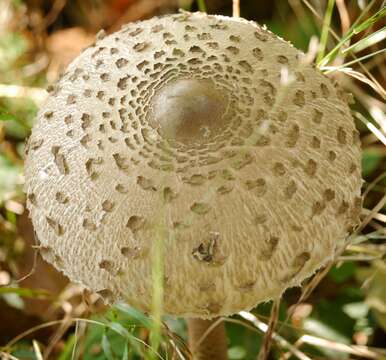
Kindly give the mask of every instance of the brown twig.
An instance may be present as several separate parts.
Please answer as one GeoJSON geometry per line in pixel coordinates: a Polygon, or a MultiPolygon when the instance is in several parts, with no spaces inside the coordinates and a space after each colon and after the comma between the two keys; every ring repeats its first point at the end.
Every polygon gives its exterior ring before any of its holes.
{"type": "Polygon", "coordinates": [[[341,28],[342,34],[348,33],[347,32],[350,27],[350,19],[347,8],[345,4],[344,0],[336,0],[336,3],[339,14],[341,21],[341,28]]]}
{"type": "Polygon", "coordinates": [[[274,301],[272,306],[270,319],[267,330],[264,337],[263,343],[260,350],[258,355],[257,360],[265,360],[267,359],[270,352],[270,349],[272,344],[274,331],[278,321],[279,310],[280,306],[280,298],[274,301]]]}
{"type": "Polygon", "coordinates": [[[47,27],[54,23],[61,12],[64,8],[67,2],[67,0],[56,0],[53,4],[50,10],[40,25],[40,31],[47,29],[47,27]]]}
{"type": "MultiPolygon", "coordinates": [[[[297,358],[301,360],[312,360],[306,354],[299,350],[288,341],[276,332],[273,332],[272,338],[278,343],[281,347],[286,348],[297,358]]],[[[268,325],[260,321],[256,316],[249,312],[243,311],[238,313],[242,318],[250,322],[258,329],[265,334],[268,330],[268,325]]]]}

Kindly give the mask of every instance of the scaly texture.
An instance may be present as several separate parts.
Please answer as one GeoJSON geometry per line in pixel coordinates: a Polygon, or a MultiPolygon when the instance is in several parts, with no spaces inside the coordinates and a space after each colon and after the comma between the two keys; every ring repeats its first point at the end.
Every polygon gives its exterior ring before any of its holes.
{"type": "Polygon", "coordinates": [[[254,23],[239,19],[200,14],[182,13],[126,25],[122,30],[109,36],[100,33],[95,44],[86,50],[74,61],[51,91],[48,101],[40,112],[28,144],[25,173],[28,205],[44,257],[72,279],[97,292],[108,302],[124,301],[147,312],[151,306],[153,245],[162,238],[164,261],[164,311],[169,314],[210,318],[252,308],[258,303],[279,296],[286,288],[298,285],[334,255],[336,248],[357,223],[361,207],[360,145],[358,135],[343,94],[329,79],[303,61],[303,54],[281,39],[254,23]]]}

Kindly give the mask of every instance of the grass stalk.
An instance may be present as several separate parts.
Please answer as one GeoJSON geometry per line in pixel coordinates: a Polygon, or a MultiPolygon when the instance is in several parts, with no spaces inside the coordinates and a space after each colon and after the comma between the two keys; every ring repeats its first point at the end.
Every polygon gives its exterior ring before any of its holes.
{"type": "Polygon", "coordinates": [[[197,0],[197,4],[198,8],[199,11],[207,13],[205,12],[207,12],[207,8],[206,5],[205,0],[197,0]]]}
{"type": "Polygon", "coordinates": [[[322,29],[320,41],[320,46],[318,55],[317,59],[317,63],[318,63],[323,59],[325,51],[327,45],[329,30],[330,27],[333,10],[334,10],[335,0],[328,0],[328,3],[325,15],[324,17],[322,29]]]}
{"type": "Polygon", "coordinates": [[[164,251],[166,232],[162,225],[160,225],[157,232],[155,241],[152,246],[152,321],[153,319],[150,336],[150,344],[152,351],[148,353],[150,359],[155,359],[155,354],[159,348],[161,341],[162,333],[161,335],[162,322],[163,306],[164,284],[164,251]]]}
{"type": "Polygon", "coordinates": [[[318,66],[322,67],[331,62],[335,59],[338,54],[341,47],[355,34],[357,34],[365,30],[376,22],[384,16],[386,12],[386,8],[383,8],[378,11],[368,19],[362,22],[363,17],[367,14],[374,4],[376,0],[372,0],[362,12],[353,24],[345,35],[341,38],[337,45],[325,56],[318,62],[318,66]]]}

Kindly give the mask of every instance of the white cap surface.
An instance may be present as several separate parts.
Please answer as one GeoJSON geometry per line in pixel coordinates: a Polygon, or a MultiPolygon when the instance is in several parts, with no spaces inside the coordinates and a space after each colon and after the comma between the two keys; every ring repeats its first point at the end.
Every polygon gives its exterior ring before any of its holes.
{"type": "Polygon", "coordinates": [[[164,259],[164,312],[181,316],[214,317],[252,308],[258,303],[279,296],[288,287],[298,285],[333,256],[337,246],[357,224],[361,206],[361,175],[359,138],[343,94],[326,77],[302,60],[302,54],[288,43],[253,23],[234,18],[184,13],[130,24],[110,36],[100,35],[95,45],[87,49],[73,62],[53,89],[44,107],[40,112],[29,142],[25,169],[28,206],[44,257],[73,280],[97,292],[109,302],[122,301],[146,311],[150,310],[152,294],[152,249],[162,236],[164,259]]]}

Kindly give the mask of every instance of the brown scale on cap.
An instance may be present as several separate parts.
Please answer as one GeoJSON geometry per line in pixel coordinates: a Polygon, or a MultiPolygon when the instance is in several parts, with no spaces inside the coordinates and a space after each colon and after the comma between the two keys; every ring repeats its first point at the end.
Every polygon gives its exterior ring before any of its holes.
{"type": "Polygon", "coordinates": [[[25,173],[28,204],[37,235],[41,242],[44,256],[72,279],[99,293],[109,303],[122,300],[146,310],[151,306],[151,251],[161,228],[165,230],[165,273],[168,278],[163,310],[170,314],[210,318],[252,308],[258,303],[280,295],[288,287],[298,285],[334,255],[334,250],[358,221],[360,206],[360,150],[357,133],[347,105],[329,80],[309,65],[303,63],[300,51],[254,23],[234,18],[183,13],[127,25],[120,31],[109,36],[99,36],[94,46],[87,49],[71,64],[50,95],[46,105],[40,112],[29,142],[25,173]],[[294,80],[285,86],[280,82],[283,66],[294,80]]]}

